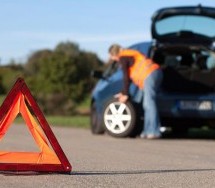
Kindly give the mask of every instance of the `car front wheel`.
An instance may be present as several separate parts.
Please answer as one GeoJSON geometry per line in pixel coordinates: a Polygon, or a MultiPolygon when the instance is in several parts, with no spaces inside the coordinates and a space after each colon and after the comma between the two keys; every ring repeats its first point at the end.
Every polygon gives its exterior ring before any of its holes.
{"type": "Polygon", "coordinates": [[[111,135],[115,137],[123,137],[132,136],[136,128],[135,122],[136,124],[136,116],[135,109],[132,103],[128,101],[126,103],[122,103],[120,102],[116,99],[110,99],[106,104],[104,108],[103,116],[103,120],[106,131],[111,135]]]}
{"type": "Polygon", "coordinates": [[[90,124],[91,132],[94,134],[103,134],[105,131],[103,125],[102,127],[102,122],[100,117],[99,119],[99,115],[98,115],[95,102],[93,102],[91,106],[91,111],[90,120],[90,124]]]}

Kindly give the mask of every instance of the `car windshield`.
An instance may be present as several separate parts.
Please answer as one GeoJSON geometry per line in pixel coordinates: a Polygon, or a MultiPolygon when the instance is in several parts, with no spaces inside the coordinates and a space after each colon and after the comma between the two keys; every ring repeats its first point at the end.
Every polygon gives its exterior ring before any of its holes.
{"type": "Polygon", "coordinates": [[[207,37],[214,38],[215,36],[215,19],[208,17],[204,16],[190,15],[179,15],[175,16],[167,17],[158,21],[157,21],[155,26],[156,30],[159,35],[165,35],[173,33],[177,33],[181,31],[186,31],[191,32],[197,34],[203,35],[207,37]]]}
{"type": "Polygon", "coordinates": [[[116,62],[112,62],[114,63],[110,63],[107,67],[103,74],[103,77],[107,78],[108,77],[109,77],[116,72],[119,67],[119,64],[116,62]]]}

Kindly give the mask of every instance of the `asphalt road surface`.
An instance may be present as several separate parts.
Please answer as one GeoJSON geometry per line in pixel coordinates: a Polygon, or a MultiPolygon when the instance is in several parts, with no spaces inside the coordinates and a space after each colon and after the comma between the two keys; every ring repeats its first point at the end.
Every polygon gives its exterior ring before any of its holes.
{"type": "MultiPolygon", "coordinates": [[[[139,138],[131,139],[132,138],[118,139],[114,138],[107,135],[99,136],[92,135],[89,130],[82,129],[64,128],[54,127],[53,130],[60,144],[72,165],[73,169],[70,175],[60,174],[15,173],[9,173],[1,172],[0,177],[1,182],[0,187],[14,187],[18,188],[23,187],[58,187],[79,187],[83,188],[106,187],[133,187],[168,187],[172,188],[183,187],[187,188],[190,187],[196,188],[215,187],[215,139],[191,139],[187,138],[177,139],[144,140],[139,138]]],[[[5,139],[0,142],[0,149],[33,151],[37,150],[33,140],[25,129],[24,125],[13,125],[5,136],[5,139]]]]}

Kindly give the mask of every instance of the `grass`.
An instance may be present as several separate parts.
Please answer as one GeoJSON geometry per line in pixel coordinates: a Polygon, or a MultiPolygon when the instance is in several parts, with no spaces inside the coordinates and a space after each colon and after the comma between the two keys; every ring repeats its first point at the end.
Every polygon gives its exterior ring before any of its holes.
{"type": "Polygon", "coordinates": [[[90,120],[89,116],[86,116],[78,115],[76,116],[47,116],[46,119],[50,125],[57,126],[72,127],[85,128],[89,128],[90,120]]]}
{"type": "Polygon", "coordinates": [[[82,114],[83,115],[65,116],[47,116],[46,118],[49,124],[52,125],[57,126],[72,127],[85,128],[89,128],[90,126],[89,108],[90,104],[90,97],[88,97],[81,103],[80,103],[77,109],[78,114],[82,114]]]}
{"type": "MultiPolygon", "coordinates": [[[[79,116],[45,116],[45,117],[47,121],[50,126],[55,126],[70,127],[85,128],[89,128],[90,122],[90,120],[89,116],[85,116],[79,115],[81,116],[77,115],[79,116]]],[[[19,124],[24,123],[24,121],[22,117],[18,116],[15,120],[14,124],[15,123],[19,124]]]]}
{"type": "Polygon", "coordinates": [[[85,128],[89,128],[90,126],[90,118],[89,113],[90,99],[91,101],[90,97],[88,97],[81,103],[80,103],[77,109],[78,114],[80,114],[81,115],[67,116],[47,116],[46,119],[50,125],[57,126],[72,127],[85,128]]]}
{"type": "MultiPolygon", "coordinates": [[[[90,97],[87,98],[87,99],[80,104],[77,110],[79,114],[85,114],[83,115],[65,116],[54,116],[44,115],[46,119],[50,126],[57,126],[72,127],[85,128],[89,128],[90,126],[89,108],[90,101],[90,97]]],[[[24,121],[22,117],[18,116],[15,120],[15,123],[24,123],[24,121]]],[[[0,105],[2,104],[5,98],[5,95],[0,95],[0,105]]]]}

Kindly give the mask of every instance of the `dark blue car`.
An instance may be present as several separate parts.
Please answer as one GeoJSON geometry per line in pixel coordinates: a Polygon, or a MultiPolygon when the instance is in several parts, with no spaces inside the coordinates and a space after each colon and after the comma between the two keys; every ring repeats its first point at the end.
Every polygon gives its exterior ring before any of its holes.
{"type": "MultiPolygon", "coordinates": [[[[162,125],[164,127],[171,127],[172,131],[185,132],[192,127],[200,127],[206,125],[215,127],[215,8],[207,7],[203,7],[200,5],[196,7],[176,7],[160,9],[153,15],[151,29],[153,40],[149,42],[142,42],[128,47],[138,50],[161,65],[164,74],[164,78],[161,90],[158,97],[158,104],[162,125]]],[[[95,70],[94,76],[100,79],[92,92],[91,113],[91,131],[95,134],[101,134],[106,131],[111,135],[117,137],[135,136],[142,130],[143,120],[143,114],[141,106],[139,105],[143,97],[136,86],[131,84],[129,93],[131,97],[127,103],[120,103],[113,96],[121,91],[123,82],[122,77],[122,72],[117,63],[112,63],[103,74],[95,70]]]]}

